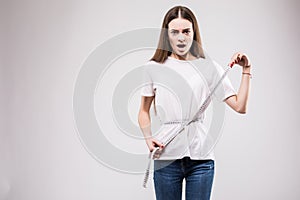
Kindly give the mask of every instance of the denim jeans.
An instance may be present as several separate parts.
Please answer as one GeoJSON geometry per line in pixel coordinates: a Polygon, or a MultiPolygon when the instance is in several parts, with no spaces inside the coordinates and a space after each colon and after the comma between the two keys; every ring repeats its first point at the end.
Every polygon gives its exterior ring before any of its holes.
{"type": "Polygon", "coordinates": [[[185,192],[186,200],[210,200],[211,191],[214,177],[214,160],[192,160],[188,157],[184,157],[183,159],[179,159],[171,161],[163,160],[154,160],[154,183],[156,199],[159,200],[181,200],[182,196],[182,184],[184,178],[186,182],[186,190],[185,192]]]}

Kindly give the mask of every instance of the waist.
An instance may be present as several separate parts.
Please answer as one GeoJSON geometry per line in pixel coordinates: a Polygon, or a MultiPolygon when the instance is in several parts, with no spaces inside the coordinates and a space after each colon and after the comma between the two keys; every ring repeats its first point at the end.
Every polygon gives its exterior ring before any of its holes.
{"type": "Polygon", "coordinates": [[[192,122],[190,123],[197,122],[203,123],[203,119],[201,118],[197,118],[195,119],[191,121],[191,120],[187,119],[179,120],[175,120],[167,121],[163,123],[164,125],[175,124],[182,124],[189,123],[190,121],[192,122]]]}

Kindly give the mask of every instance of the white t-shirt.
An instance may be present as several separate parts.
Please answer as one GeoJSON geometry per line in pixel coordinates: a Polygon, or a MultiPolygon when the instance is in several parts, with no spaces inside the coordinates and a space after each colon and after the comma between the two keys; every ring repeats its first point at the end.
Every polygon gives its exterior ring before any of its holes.
{"type": "MultiPolygon", "coordinates": [[[[224,69],[214,61],[207,59],[198,59],[189,61],[185,60],[179,60],[169,56],[163,64],[152,61],[148,61],[144,67],[144,80],[145,84],[142,89],[141,96],[155,96],[155,102],[157,110],[157,114],[161,122],[161,127],[153,136],[162,143],[166,142],[172,134],[176,134],[181,126],[180,122],[186,121],[192,118],[216,84],[224,72],[224,69]]],[[[203,122],[205,116],[205,112],[197,116],[198,121],[191,123],[165,147],[159,159],[163,160],[180,159],[187,156],[194,160],[214,159],[213,144],[209,144],[210,150],[205,143],[209,138],[208,131],[203,122]]],[[[227,76],[212,96],[220,102],[231,96],[237,94],[227,76]]]]}

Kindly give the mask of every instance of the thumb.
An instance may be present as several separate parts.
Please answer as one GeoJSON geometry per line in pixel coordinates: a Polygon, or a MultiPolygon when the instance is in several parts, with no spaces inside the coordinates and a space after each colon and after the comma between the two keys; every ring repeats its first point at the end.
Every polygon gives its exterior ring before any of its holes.
{"type": "Polygon", "coordinates": [[[161,148],[161,149],[165,147],[164,146],[163,143],[160,142],[154,139],[153,142],[154,142],[154,146],[161,148]]]}

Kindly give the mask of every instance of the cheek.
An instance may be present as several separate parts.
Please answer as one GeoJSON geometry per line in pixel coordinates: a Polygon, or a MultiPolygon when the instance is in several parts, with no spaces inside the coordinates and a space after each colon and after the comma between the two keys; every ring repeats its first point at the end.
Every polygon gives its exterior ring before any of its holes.
{"type": "Polygon", "coordinates": [[[176,43],[176,40],[171,36],[169,36],[169,41],[172,46],[176,43]]]}
{"type": "Polygon", "coordinates": [[[188,37],[191,42],[193,39],[194,33],[191,33],[188,37]]]}
{"type": "Polygon", "coordinates": [[[189,36],[188,35],[187,39],[190,44],[192,44],[193,40],[193,35],[189,36]]]}

